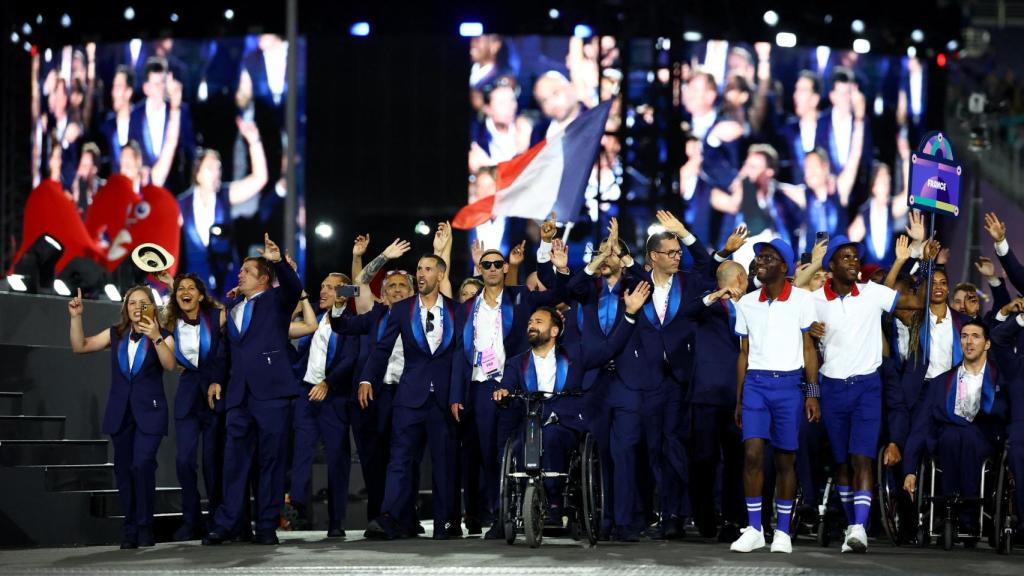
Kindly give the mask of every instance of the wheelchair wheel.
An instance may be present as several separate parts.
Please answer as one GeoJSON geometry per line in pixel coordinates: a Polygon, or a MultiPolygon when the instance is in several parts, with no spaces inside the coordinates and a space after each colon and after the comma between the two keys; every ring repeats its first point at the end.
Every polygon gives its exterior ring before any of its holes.
{"type": "Polygon", "coordinates": [[[802,519],[803,495],[801,486],[797,486],[794,496],[793,501],[790,522],[790,531],[791,541],[795,542],[800,532],[802,519]]]}
{"type": "Polygon", "coordinates": [[[581,443],[580,470],[580,492],[582,500],[579,522],[582,533],[592,547],[597,543],[603,519],[604,503],[603,477],[600,459],[596,444],[591,435],[586,433],[581,443]]]}
{"type": "Polygon", "coordinates": [[[899,514],[899,495],[902,489],[902,485],[899,481],[898,475],[894,471],[894,467],[884,465],[884,455],[885,447],[883,446],[879,451],[876,461],[877,465],[877,482],[879,499],[881,506],[879,511],[884,531],[894,546],[898,546],[902,543],[899,514]]]}
{"type": "Polygon", "coordinates": [[[532,548],[537,548],[542,544],[545,509],[545,505],[542,485],[531,483],[525,488],[523,503],[523,515],[524,531],[527,544],[532,548]]]}
{"type": "Polygon", "coordinates": [[[946,519],[944,523],[943,534],[943,549],[947,551],[951,550],[953,547],[956,530],[952,519],[946,519]]]}
{"type": "Polygon", "coordinates": [[[1011,554],[1013,546],[1013,525],[1014,521],[1013,506],[1013,480],[1010,476],[1008,458],[1008,450],[1003,450],[994,499],[994,510],[992,518],[992,535],[990,542],[999,554],[1011,554]]]}
{"type": "Polygon", "coordinates": [[[931,537],[927,526],[922,525],[918,530],[917,537],[918,546],[922,548],[928,548],[930,544],[931,537]]]}
{"type": "Polygon", "coordinates": [[[511,545],[515,542],[517,518],[516,513],[517,495],[519,491],[519,481],[510,475],[516,471],[516,461],[511,438],[506,443],[503,456],[499,487],[500,491],[500,519],[502,523],[506,542],[511,545]]]}
{"type": "Polygon", "coordinates": [[[818,521],[816,528],[817,532],[816,535],[816,542],[819,547],[826,548],[830,545],[831,539],[831,532],[829,524],[826,518],[823,518],[818,521]]]}

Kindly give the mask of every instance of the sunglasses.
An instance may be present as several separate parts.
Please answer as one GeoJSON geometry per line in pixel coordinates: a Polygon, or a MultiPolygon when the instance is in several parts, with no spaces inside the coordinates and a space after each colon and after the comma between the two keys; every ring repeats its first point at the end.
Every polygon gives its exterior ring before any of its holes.
{"type": "Polygon", "coordinates": [[[431,333],[435,328],[434,319],[435,321],[435,316],[432,311],[428,311],[426,318],[427,319],[426,324],[426,332],[431,333]]]}
{"type": "Polygon", "coordinates": [[[492,267],[496,269],[500,269],[504,267],[505,263],[503,260],[499,260],[495,261],[482,261],[479,266],[484,270],[490,270],[492,267]]]}

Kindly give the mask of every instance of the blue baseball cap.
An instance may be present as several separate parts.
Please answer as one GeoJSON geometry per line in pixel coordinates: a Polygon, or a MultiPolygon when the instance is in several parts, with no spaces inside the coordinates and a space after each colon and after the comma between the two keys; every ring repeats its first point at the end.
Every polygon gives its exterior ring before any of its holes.
{"type": "Polygon", "coordinates": [[[827,251],[822,262],[822,269],[829,272],[829,265],[836,252],[841,248],[847,246],[854,246],[857,251],[859,259],[863,260],[865,249],[863,243],[854,242],[844,235],[840,235],[830,239],[827,251]]]}
{"type": "Polygon", "coordinates": [[[794,273],[794,253],[790,245],[779,237],[768,242],[761,242],[755,243],[753,247],[755,255],[759,255],[765,246],[770,246],[778,252],[787,266],[787,276],[792,276],[794,273]]]}

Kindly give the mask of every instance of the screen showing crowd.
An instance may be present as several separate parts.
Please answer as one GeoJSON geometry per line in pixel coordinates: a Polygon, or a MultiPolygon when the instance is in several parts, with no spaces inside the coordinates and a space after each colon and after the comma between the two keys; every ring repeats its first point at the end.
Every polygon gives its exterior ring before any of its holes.
{"type": "MultiPolygon", "coordinates": [[[[164,38],[153,41],[77,45],[43,50],[33,55],[32,120],[32,163],[33,193],[60,192],[73,206],[73,210],[57,210],[69,220],[75,214],[92,244],[80,249],[83,257],[93,257],[112,272],[136,244],[149,240],[161,244],[177,258],[176,271],[197,273],[219,295],[234,285],[239,261],[262,245],[265,230],[279,239],[283,231],[287,165],[285,106],[288,89],[288,43],[279,36],[269,34],[201,40],[164,38]]],[[[297,157],[302,158],[303,132],[304,41],[298,47],[297,92],[300,118],[297,157]]],[[[50,221],[42,227],[60,237],[62,228],[75,228],[79,223],[50,221]]],[[[301,178],[298,185],[297,237],[303,238],[301,178]]],[[[30,220],[47,216],[26,212],[25,229],[41,228],[30,220]]],[[[296,257],[302,264],[304,244],[299,240],[296,257]]],[[[63,242],[66,252],[74,242],[63,242]]]]}
{"type": "MultiPolygon", "coordinates": [[[[753,237],[783,237],[801,252],[809,251],[817,232],[842,233],[866,244],[868,261],[887,262],[893,258],[893,231],[900,230],[907,211],[906,176],[911,151],[927,129],[927,70],[922,60],[912,56],[859,54],[851,50],[816,47],[780,48],[769,43],[714,40],[681,43],[668,38],[619,40],[609,36],[578,37],[504,36],[493,34],[471,38],[469,202],[495,193],[494,166],[524,152],[543,139],[562,130],[584,110],[610,98],[614,101],[586,197],[583,215],[559,215],[559,219],[576,220],[579,233],[591,247],[605,228],[606,218],[618,216],[623,236],[635,247],[642,246],[658,208],[683,214],[689,229],[710,244],[719,244],[737,225],[746,224],[753,237]]],[[[498,217],[474,230],[486,246],[507,250],[509,241],[531,236],[536,224],[498,217]]]]}

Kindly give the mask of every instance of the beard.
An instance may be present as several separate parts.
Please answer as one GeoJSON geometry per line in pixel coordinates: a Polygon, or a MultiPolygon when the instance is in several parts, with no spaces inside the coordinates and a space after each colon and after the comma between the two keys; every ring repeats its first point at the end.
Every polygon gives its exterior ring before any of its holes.
{"type": "Polygon", "coordinates": [[[544,334],[537,332],[529,332],[527,340],[529,344],[533,347],[541,346],[547,344],[550,340],[550,335],[544,334]]]}

